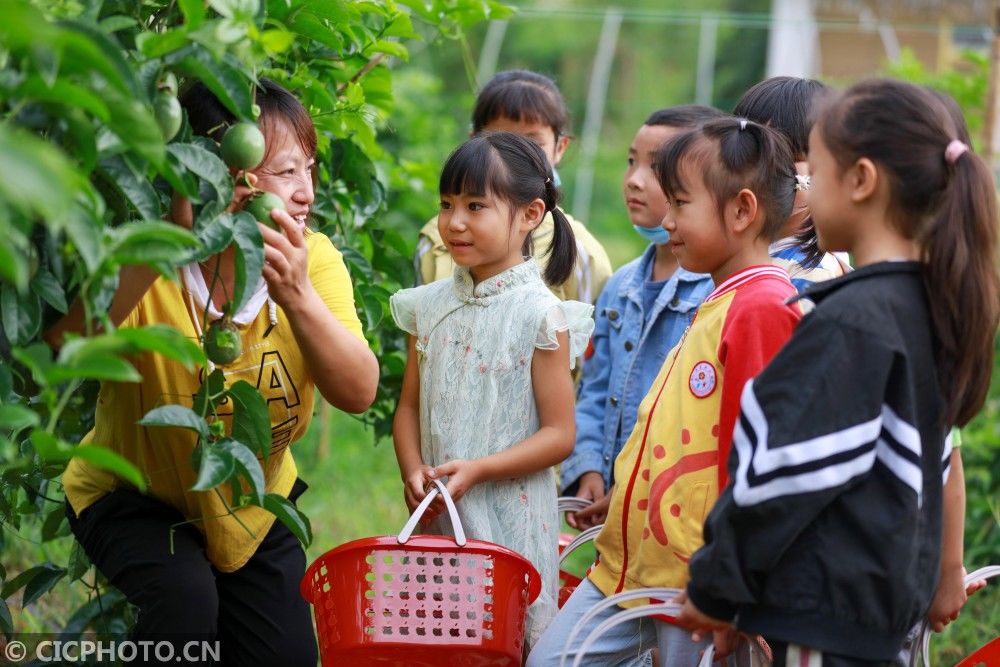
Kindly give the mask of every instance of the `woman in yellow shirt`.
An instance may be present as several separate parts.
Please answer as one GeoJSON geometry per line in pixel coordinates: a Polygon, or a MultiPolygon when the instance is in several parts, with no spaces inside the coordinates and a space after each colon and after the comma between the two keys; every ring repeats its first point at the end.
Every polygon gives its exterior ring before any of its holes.
{"type": "MultiPolygon", "coordinates": [[[[145,428],[137,423],[150,409],[167,404],[190,405],[209,368],[188,372],[181,364],[148,352],[133,360],[143,379],[139,384],[102,382],[93,430],[85,440],[111,449],[135,464],[146,478],[147,490],[143,494],[123,480],[80,459],[73,459],[63,478],[70,526],[94,564],[139,610],[133,639],[171,641],[178,656],[190,639],[217,640],[223,664],[315,665],[316,649],[309,609],[297,590],[305,568],[305,553],[293,534],[270,513],[253,505],[229,512],[223,493],[192,491],[197,474],[190,462],[196,436],[182,429],[145,428]]],[[[305,489],[287,447],[305,432],[311,419],[315,389],[336,408],[351,412],[364,412],[374,399],[378,378],[378,363],[365,341],[354,306],[352,285],[342,257],[325,235],[308,231],[304,224],[314,198],[313,173],[316,133],[308,113],[290,92],[264,79],[255,93],[267,149],[262,162],[248,173],[249,182],[280,197],[288,211],[270,211],[279,232],[262,225],[266,265],[255,293],[232,319],[239,329],[243,353],[231,363],[219,365],[227,386],[242,379],[257,387],[268,403],[273,445],[264,467],[266,490],[294,501],[305,489]]],[[[198,341],[205,313],[214,320],[234,290],[236,267],[232,246],[207,260],[183,267],[172,281],[145,267],[125,266],[109,315],[122,328],[166,323],[198,341]]],[[[234,118],[200,83],[181,98],[195,134],[221,133],[234,118]]],[[[58,347],[65,333],[82,330],[82,308],[79,303],[46,334],[51,345],[58,347]]],[[[191,227],[191,204],[175,194],[170,208],[174,223],[191,227]]],[[[237,186],[232,207],[240,207],[250,190],[237,186]]],[[[232,412],[222,403],[218,413],[227,426],[232,412]]]]}

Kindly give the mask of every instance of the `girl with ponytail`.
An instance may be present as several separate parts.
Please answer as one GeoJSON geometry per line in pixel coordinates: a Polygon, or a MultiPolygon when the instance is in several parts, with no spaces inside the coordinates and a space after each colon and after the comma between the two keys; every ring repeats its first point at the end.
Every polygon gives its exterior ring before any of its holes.
{"type": "Polygon", "coordinates": [[[822,251],[850,251],[858,267],[854,273],[812,287],[805,295],[817,304],[773,362],[744,389],[729,467],[734,478],[705,523],[705,546],[694,555],[682,621],[702,632],[735,623],[740,631],[763,634],[774,651],[775,663],[889,665],[911,628],[928,614],[939,580],[960,579],[961,550],[953,574],[942,560],[942,525],[948,536],[952,451],[950,428],[966,424],[982,406],[987,392],[1000,307],[1000,277],[997,265],[997,206],[991,171],[962,138],[962,129],[941,99],[923,88],[898,81],[878,80],[859,83],[833,99],[821,112],[809,138],[810,208],[822,251]]]}
{"type": "MultiPolygon", "coordinates": [[[[545,286],[562,283],[573,269],[577,248],[570,225],[557,206],[558,194],[546,156],[535,143],[510,132],[481,134],[462,145],[449,157],[440,180],[439,232],[456,265],[453,278],[397,292],[389,302],[397,325],[412,336],[393,433],[407,504],[411,511],[424,499],[426,486],[436,478],[445,481],[469,537],[499,543],[527,557],[542,576],[542,593],[528,610],[527,643],[530,647],[556,612],[558,587],[557,548],[559,528],[553,467],[571,453],[574,441],[574,389],[569,368],[586,346],[593,327],[592,306],[575,301],[561,301],[545,286]],[[556,223],[543,278],[538,263],[532,260],[532,233],[548,213],[556,223]]],[[[431,505],[431,531],[450,532],[450,522],[436,519],[441,506],[431,505]]]]}

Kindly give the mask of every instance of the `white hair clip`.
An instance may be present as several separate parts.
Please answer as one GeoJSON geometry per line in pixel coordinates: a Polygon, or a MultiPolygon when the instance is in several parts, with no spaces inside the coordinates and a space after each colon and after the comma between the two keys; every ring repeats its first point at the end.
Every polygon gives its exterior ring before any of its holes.
{"type": "Polygon", "coordinates": [[[810,189],[811,181],[811,177],[808,175],[795,174],[795,181],[794,190],[798,192],[805,192],[810,189]]]}
{"type": "Polygon", "coordinates": [[[747,119],[740,119],[739,123],[740,127],[740,131],[742,131],[746,130],[747,125],[748,121],[747,119]]]}

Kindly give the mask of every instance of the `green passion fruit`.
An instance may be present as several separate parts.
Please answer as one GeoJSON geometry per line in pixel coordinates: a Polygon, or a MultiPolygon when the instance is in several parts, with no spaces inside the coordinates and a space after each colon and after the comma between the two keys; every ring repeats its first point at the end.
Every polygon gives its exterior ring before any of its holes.
{"type": "Polygon", "coordinates": [[[224,317],[213,322],[205,332],[204,341],[204,350],[208,359],[214,363],[221,365],[230,364],[242,355],[242,343],[239,330],[229,317],[224,317]]]}
{"type": "Polygon", "coordinates": [[[263,160],[266,146],[263,134],[255,124],[248,122],[240,122],[230,127],[226,132],[221,142],[221,157],[229,167],[239,169],[250,169],[258,165],[263,160]]]}
{"type": "Polygon", "coordinates": [[[153,105],[155,118],[161,132],[164,142],[169,142],[178,132],[182,124],[183,116],[181,107],[176,97],[168,92],[162,91],[156,94],[153,105]]]}
{"type": "Polygon", "coordinates": [[[272,193],[264,191],[259,191],[244,205],[244,210],[250,213],[260,222],[280,232],[281,230],[278,225],[271,217],[271,210],[276,208],[285,211],[286,207],[282,199],[276,195],[272,193]]]}

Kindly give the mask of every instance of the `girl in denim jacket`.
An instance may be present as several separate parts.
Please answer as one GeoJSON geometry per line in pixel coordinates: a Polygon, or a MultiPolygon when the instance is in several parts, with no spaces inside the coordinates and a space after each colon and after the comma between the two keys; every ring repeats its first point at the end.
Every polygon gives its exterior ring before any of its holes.
{"type": "Polygon", "coordinates": [[[668,235],[661,225],[668,203],[652,168],[657,150],[674,135],[724,114],[710,107],[685,105],[655,111],[640,127],[630,147],[623,185],[624,200],[635,231],[651,242],[642,255],[615,272],[598,298],[595,313],[596,323],[592,343],[585,360],[576,409],[577,435],[573,452],[561,466],[562,492],[595,501],[591,506],[566,518],[572,526],[582,529],[602,522],[606,509],[605,497],[612,483],[613,463],[635,424],[638,407],[662,365],[665,355],[679,340],[698,306],[714,287],[709,275],[690,273],[679,266],[667,243],[668,235]]]}

